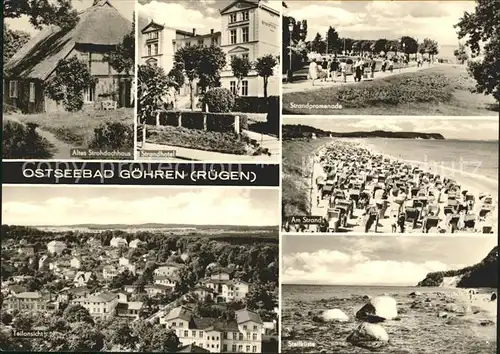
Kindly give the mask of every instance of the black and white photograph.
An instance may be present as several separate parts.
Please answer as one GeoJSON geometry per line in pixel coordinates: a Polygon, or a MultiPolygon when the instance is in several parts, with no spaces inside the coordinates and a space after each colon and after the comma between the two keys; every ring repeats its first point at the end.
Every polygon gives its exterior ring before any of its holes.
{"type": "Polygon", "coordinates": [[[496,352],[497,342],[498,244],[496,235],[480,236],[423,236],[401,237],[367,236],[345,236],[327,237],[319,235],[302,236],[294,235],[283,239],[282,247],[281,300],[282,312],[281,353],[326,353],[361,354],[377,352],[391,354],[435,353],[488,354],[496,352]]]}
{"type": "Polygon", "coordinates": [[[498,116],[500,93],[498,82],[498,19],[500,8],[498,1],[478,0],[468,1],[283,1],[282,72],[282,113],[293,115],[377,115],[498,116]]]}
{"type": "Polygon", "coordinates": [[[278,300],[279,232],[278,190],[257,188],[187,188],[143,187],[9,185],[2,187],[1,303],[0,346],[1,351],[46,352],[243,352],[249,353],[278,352],[278,300]]]}
{"type": "Polygon", "coordinates": [[[496,234],[498,225],[498,119],[472,118],[407,118],[377,117],[334,119],[319,116],[303,118],[286,117],[283,121],[282,212],[282,224],[284,232],[367,233],[402,234],[415,233],[477,233],[496,234]]]}
{"type": "Polygon", "coordinates": [[[277,1],[251,0],[208,0],[204,1],[138,0],[138,70],[137,145],[136,158],[143,160],[165,160],[279,162],[280,102],[280,46],[281,4],[277,1]]]}
{"type": "Polygon", "coordinates": [[[3,159],[109,159],[113,160],[134,159],[135,53],[135,0],[46,0],[41,1],[4,1],[3,102],[3,159]]]}

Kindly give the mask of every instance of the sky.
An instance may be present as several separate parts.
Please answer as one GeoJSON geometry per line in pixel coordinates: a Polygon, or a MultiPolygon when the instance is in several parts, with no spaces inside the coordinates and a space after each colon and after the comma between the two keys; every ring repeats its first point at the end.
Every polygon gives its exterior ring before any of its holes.
{"type": "Polygon", "coordinates": [[[91,223],[96,224],[110,224],[171,223],[202,225],[235,225],[258,226],[275,226],[279,224],[278,193],[277,189],[221,188],[212,187],[204,188],[140,187],[78,186],[2,186],[2,223],[21,225],[66,225],[91,223]]]}
{"type": "MultiPolygon", "coordinates": [[[[27,32],[33,35],[39,32],[31,25],[27,16],[23,16],[15,19],[6,19],[5,22],[9,25],[10,29],[15,30],[22,30],[27,32]]],[[[110,3],[126,18],[132,22],[134,9],[135,0],[110,0],[110,3]]],[[[79,11],[84,10],[89,7],[92,6],[93,0],[72,0],[72,4],[73,8],[79,11]]],[[[54,2],[54,0],[49,0],[49,2],[54,2]]]]}
{"type": "Polygon", "coordinates": [[[453,27],[465,11],[472,12],[475,7],[475,1],[341,1],[306,1],[290,0],[286,2],[288,9],[283,9],[283,14],[293,17],[298,20],[308,19],[308,29],[307,40],[312,40],[318,32],[324,37],[329,26],[334,27],[341,37],[345,37],[357,39],[370,39],[374,40],[379,38],[396,39],[406,35],[421,40],[427,37],[434,39],[441,45],[458,45],[456,31],[453,27]]]}
{"type": "Polygon", "coordinates": [[[357,119],[353,118],[345,119],[334,118],[336,119],[322,117],[318,118],[310,116],[306,118],[293,118],[285,117],[282,124],[301,124],[310,126],[327,131],[340,132],[366,131],[381,130],[397,132],[403,131],[410,132],[433,133],[440,133],[447,139],[474,140],[498,140],[499,136],[498,125],[498,119],[470,118],[463,119],[437,118],[428,119],[413,117],[408,118],[402,117],[393,118],[376,117],[357,119]]]}
{"type": "MultiPolygon", "coordinates": [[[[140,18],[146,18],[146,24],[151,17],[156,22],[162,24],[178,29],[191,31],[194,27],[200,33],[209,33],[212,28],[216,31],[220,31],[222,22],[219,13],[219,9],[220,11],[235,0],[185,0],[181,1],[177,0],[139,0],[138,5],[139,24],[145,22],[140,18]]],[[[281,1],[267,1],[267,5],[280,11],[281,7],[281,1]]]]}
{"type": "Polygon", "coordinates": [[[282,282],[289,284],[349,285],[379,285],[414,286],[430,272],[457,269],[474,264],[482,260],[498,243],[496,236],[441,236],[437,237],[423,236],[320,236],[313,235],[303,236],[293,236],[287,235],[282,237],[282,282]]]}

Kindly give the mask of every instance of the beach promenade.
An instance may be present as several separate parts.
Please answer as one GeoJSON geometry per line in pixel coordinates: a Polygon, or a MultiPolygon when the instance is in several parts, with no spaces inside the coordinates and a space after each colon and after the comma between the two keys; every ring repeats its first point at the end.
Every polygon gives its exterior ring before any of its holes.
{"type": "MultiPolygon", "coordinates": [[[[302,92],[316,90],[336,86],[347,86],[359,84],[358,82],[354,82],[353,75],[348,75],[346,84],[344,83],[342,77],[338,75],[332,82],[330,78],[328,81],[324,81],[316,80],[313,87],[311,80],[306,80],[293,83],[283,83],[282,88],[282,93],[284,94],[296,92],[302,92]]],[[[434,65],[430,65],[426,63],[420,67],[414,66],[406,67],[408,68],[395,69],[392,73],[388,71],[384,72],[381,71],[375,72],[374,78],[363,79],[363,81],[373,81],[406,73],[416,72],[433,67],[434,65]]]]}

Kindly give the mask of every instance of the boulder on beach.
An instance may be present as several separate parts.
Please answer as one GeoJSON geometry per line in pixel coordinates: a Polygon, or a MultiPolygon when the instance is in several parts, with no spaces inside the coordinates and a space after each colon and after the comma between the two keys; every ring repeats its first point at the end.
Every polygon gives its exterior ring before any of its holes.
{"type": "Polygon", "coordinates": [[[437,316],[441,318],[446,318],[448,317],[448,313],[447,313],[443,311],[442,311],[440,312],[439,312],[437,316]]]}
{"type": "Polygon", "coordinates": [[[381,297],[376,297],[370,300],[370,302],[363,306],[356,314],[356,318],[364,321],[372,323],[376,323],[381,322],[387,320],[392,320],[398,316],[397,307],[397,303],[395,299],[391,297],[385,296],[379,296],[381,297]]]}
{"type": "Polygon", "coordinates": [[[466,304],[460,305],[453,303],[449,303],[445,305],[445,307],[446,311],[456,313],[460,313],[465,314],[473,312],[470,306],[466,304]]]}
{"type": "Polygon", "coordinates": [[[422,294],[419,292],[412,292],[408,295],[411,297],[414,297],[419,296],[422,294]]]}
{"type": "Polygon", "coordinates": [[[329,309],[331,310],[327,310],[322,313],[322,317],[326,322],[333,321],[345,322],[349,320],[349,318],[342,310],[338,309],[329,309]]]}
{"type": "Polygon", "coordinates": [[[366,322],[361,324],[347,337],[346,341],[354,346],[365,348],[371,350],[375,350],[388,345],[389,337],[387,333],[383,327],[377,324],[367,323],[366,322]]]}
{"type": "Polygon", "coordinates": [[[295,336],[295,330],[293,328],[289,327],[284,327],[282,330],[282,337],[285,338],[293,339],[295,336]]]}
{"type": "Polygon", "coordinates": [[[365,295],[361,298],[366,301],[369,300],[370,300],[371,297],[367,295],[365,295]]]}

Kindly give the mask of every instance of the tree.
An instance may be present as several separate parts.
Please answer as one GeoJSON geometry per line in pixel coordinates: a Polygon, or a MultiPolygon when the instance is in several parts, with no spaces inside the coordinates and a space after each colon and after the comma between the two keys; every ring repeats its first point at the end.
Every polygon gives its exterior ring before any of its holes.
{"type": "Polygon", "coordinates": [[[460,43],[458,49],[454,50],[454,55],[457,59],[459,63],[463,65],[469,58],[469,57],[466,50],[465,45],[464,45],[460,43]]]}
{"type": "Polygon", "coordinates": [[[293,71],[301,69],[307,59],[306,55],[307,51],[305,46],[305,42],[307,35],[307,20],[300,21],[288,16],[282,16],[282,53],[283,61],[282,65],[283,73],[288,72],[291,76],[290,66],[293,71]],[[291,58],[292,62],[290,64],[290,45],[292,45],[292,49],[291,58]],[[289,24],[292,23],[292,32],[289,31],[289,24]]]}
{"type": "Polygon", "coordinates": [[[311,45],[312,49],[312,51],[323,54],[326,50],[326,44],[322,37],[319,33],[317,33],[311,45]]]}
{"type": "Polygon", "coordinates": [[[16,315],[15,316],[12,322],[13,327],[17,330],[22,330],[26,331],[31,329],[33,325],[34,321],[33,317],[29,314],[20,312],[16,315]]]}
{"type": "Polygon", "coordinates": [[[231,67],[233,75],[237,78],[236,95],[239,96],[241,83],[242,79],[246,77],[251,69],[251,64],[247,58],[242,58],[237,56],[233,56],[231,62],[231,67]]]}
{"type": "Polygon", "coordinates": [[[138,339],[134,336],[133,332],[128,323],[124,322],[117,322],[119,323],[114,323],[109,327],[110,331],[110,340],[112,344],[120,346],[121,348],[134,349],[137,343],[138,339]]]}
{"type": "Polygon", "coordinates": [[[67,340],[68,344],[68,351],[81,352],[97,352],[101,351],[104,346],[105,337],[102,332],[101,332],[90,324],[85,322],[83,323],[77,323],[72,330],[68,336],[67,340]]]}
{"type": "Polygon", "coordinates": [[[180,88],[184,85],[185,81],[184,70],[183,65],[184,64],[175,62],[173,67],[167,75],[171,82],[175,84],[173,88],[175,105],[175,108],[177,108],[178,96],[178,92],[180,88]]]}
{"type": "Polygon", "coordinates": [[[401,47],[405,54],[409,56],[411,54],[416,54],[419,46],[417,41],[413,38],[408,36],[403,36],[401,39],[401,47]]]}
{"type": "Polygon", "coordinates": [[[78,12],[72,8],[71,0],[32,0],[28,1],[10,0],[3,0],[3,10],[4,18],[19,18],[23,16],[27,16],[30,22],[36,29],[40,29],[44,26],[52,25],[56,25],[64,29],[68,29],[74,27],[78,21],[78,12]]]}
{"type": "Polygon", "coordinates": [[[334,28],[330,26],[327,32],[326,43],[327,51],[335,53],[337,53],[341,45],[338,32],[334,28]]]}
{"type": "Polygon", "coordinates": [[[257,59],[255,65],[255,70],[257,71],[258,75],[262,77],[264,81],[264,97],[267,98],[267,94],[268,78],[273,75],[274,69],[278,64],[277,59],[273,55],[269,54],[264,56],[257,59]]]}
{"type": "Polygon", "coordinates": [[[5,65],[13,55],[23,46],[29,41],[31,37],[29,33],[23,31],[17,30],[11,30],[8,25],[4,21],[3,42],[3,61],[5,65]]]}
{"type": "Polygon", "coordinates": [[[92,77],[87,64],[75,56],[68,59],[61,59],[56,66],[55,73],[49,80],[46,87],[46,95],[57,102],[62,102],[67,111],[72,112],[80,110],[83,106],[83,93],[85,89],[95,83],[95,78],[92,77]]]}
{"type": "Polygon", "coordinates": [[[174,331],[164,329],[161,325],[152,323],[145,321],[133,322],[133,332],[135,337],[139,339],[136,350],[139,352],[176,352],[180,345],[180,341],[174,331]]]}
{"type": "Polygon", "coordinates": [[[114,289],[123,287],[125,285],[130,285],[134,284],[137,280],[138,279],[136,275],[133,274],[127,269],[125,270],[114,277],[112,279],[110,283],[110,288],[114,289]]]}
{"type": "Polygon", "coordinates": [[[201,64],[202,58],[202,46],[184,46],[177,50],[174,56],[175,62],[181,64],[184,69],[185,76],[187,77],[189,85],[190,95],[191,110],[195,110],[194,85],[194,81],[199,78],[199,72],[201,64]]]}
{"type": "Polygon", "coordinates": [[[197,74],[199,78],[199,85],[203,93],[205,93],[207,89],[218,87],[220,87],[220,73],[226,64],[226,55],[220,46],[208,46],[210,47],[201,46],[199,47],[200,55],[200,63],[197,69],[198,73],[197,74]]]}
{"type": "Polygon", "coordinates": [[[483,54],[482,60],[469,61],[469,73],[473,76],[476,81],[476,91],[480,93],[491,94],[497,101],[500,100],[500,73],[498,69],[500,66],[500,1],[476,0],[476,7],[474,13],[465,12],[463,16],[455,26],[459,28],[458,35],[459,39],[467,37],[466,46],[470,48],[473,57],[483,54]],[[483,45],[483,49],[481,51],[481,45],[483,45]]]}
{"type": "Polygon", "coordinates": [[[107,61],[113,69],[120,73],[124,73],[127,75],[129,75],[135,65],[135,15],[134,13],[131,31],[125,35],[121,43],[117,45],[116,50],[108,54],[104,54],[104,61],[107,61]]]}
{"type": "MultiPolygon", "coordinates": [[[[162,67],[151,65],[141,65],[138,67],[137,82],[137,94],[138,100],[137,111],[138,123],[142,124],[142,140],[143,146],[145,145],[146,135],[146,125],[150,117],[155,117],[158,111],[163,105],[163,101],[162,97],[167,94],[170,88],[178,89],[177,83],[172,78],[167,76],[162,67]]],[[[113,235],[109,235],[105,237],[108,244],[113,235]]],[[[101,241],[103,245],[106,245],[101,235],[101,241]]]]}
{"type": "Polygon", "coordinates": [[[70,305],[64,310],[63,314],[63,318],[70,323],[82,322],[94,325],[94,321],[91,316],[88,310],[82,306],[80,305],[70,305]]]}
{"type": "Polygon", "coordinates": [[[375,41],[374,46],[374,52],[378,54],[379,53],[384,52],[386,51],[387,39],[379,39],[375,41]]]}
{"type": "Polygon", "coordinates": [[[434,55],[436,55],[439,53],[438,44],[436,41],[429,38],[425,38],[422,44],[422,48],[423,46],[424,53],[428,53],[429,57],[429,59],[434,58],[434,55]]]}

